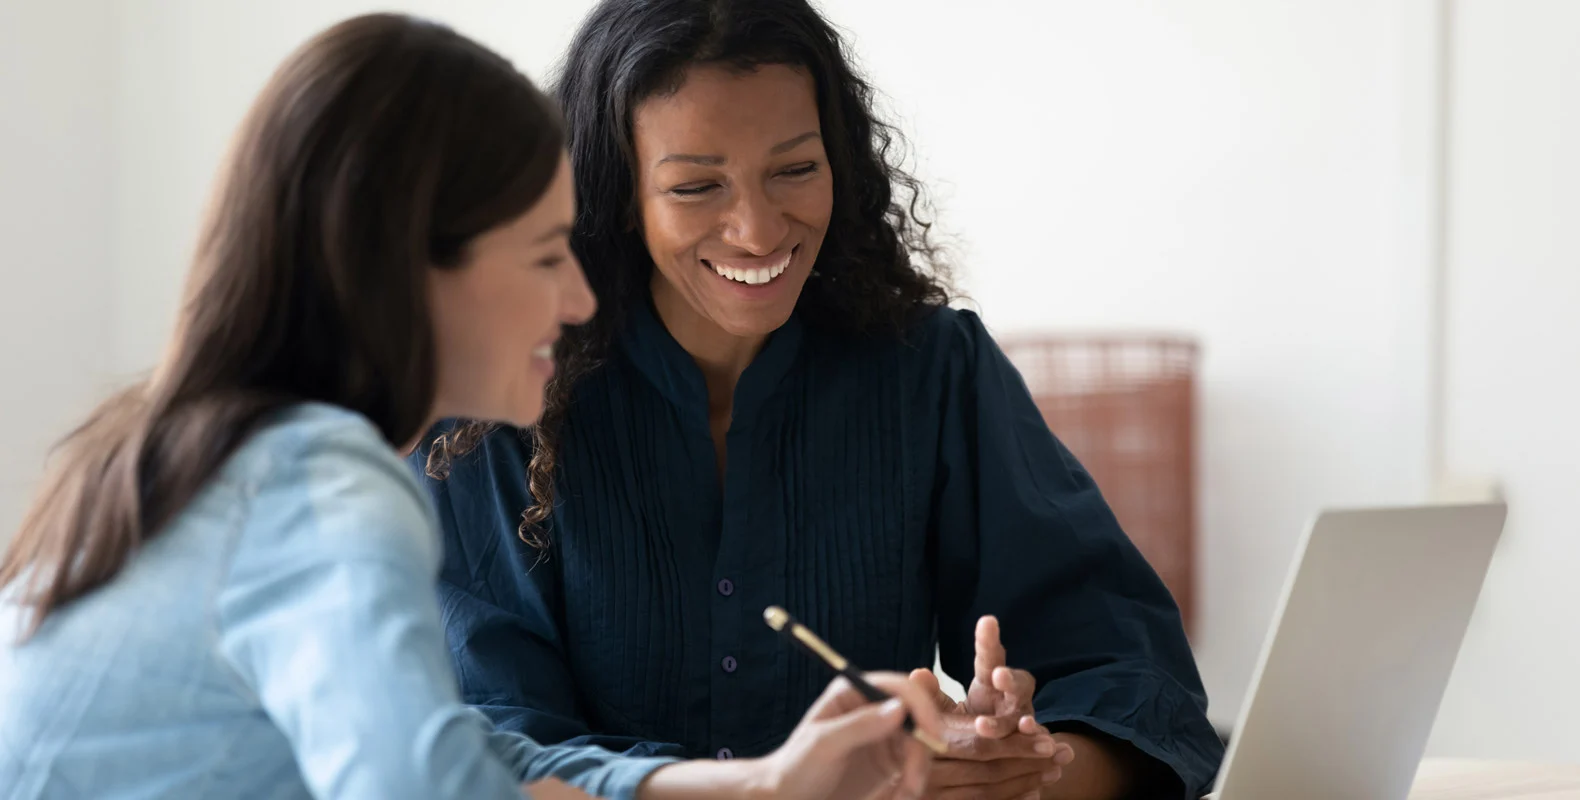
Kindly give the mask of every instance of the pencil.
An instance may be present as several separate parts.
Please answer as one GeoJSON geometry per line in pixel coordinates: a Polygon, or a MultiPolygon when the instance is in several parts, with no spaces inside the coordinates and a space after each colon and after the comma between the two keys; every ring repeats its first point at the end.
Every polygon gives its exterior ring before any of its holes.
{"type": "MultiPolygon", "coordinates": [[[[890,699],[891,695],[879,689],[866,680],[862,672],[815,634],[778,606],[771,606],[764,611],[764,618],[769,626],[824,662],[836,672],[846,677],[861,695],[871,702],[880,702],[890,699]]],[[[915,726],[914,719],[908,714],[904,722],[904,729],[914,738],[938,755],[947,754],[947,747],[940,740],[915,726]]]]}

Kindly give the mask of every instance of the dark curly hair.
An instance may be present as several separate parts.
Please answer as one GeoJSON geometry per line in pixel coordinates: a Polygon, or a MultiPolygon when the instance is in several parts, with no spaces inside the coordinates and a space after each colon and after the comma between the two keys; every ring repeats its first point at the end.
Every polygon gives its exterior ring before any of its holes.
{"type": "MultiPolygon", "coordinates": [[[[834,186],[832,217],[812,273],[798,301],[797,312],[807,327],[849,335],[898,334],[923,313],[950,300],[947,265],[929,235],[925,196],[918,181],[902,168],[902,138],[897,130],[874,116],[872,87],[854,70],[841,35],[805,0],[603,0],[582,23],[560,68],[554,91],[563,109],[580,210],[571,241],[601,306],[591,322],[566,332],[556,350],[557,375],[549,385],[543,418],[532,430],[533,454],[527,476],[535,505],[524,512],[520,537],[539,548],[548,543],[544,524],[552,512],[559,439],[577,382],[604,363],[635,304],[648,302],[653,262],[642,237],[635,199],[633,117],[642,101],[679,90],[688,66],[711,63],[745,71],[764,65],[789,65],[805,70],[814,80],[821,126],[834,186]]],[[[462,424],[436,439],[428,460],[428,474],[443,479],[453,459],[473,448],[490,429],[486,424],[462,424]]]]}

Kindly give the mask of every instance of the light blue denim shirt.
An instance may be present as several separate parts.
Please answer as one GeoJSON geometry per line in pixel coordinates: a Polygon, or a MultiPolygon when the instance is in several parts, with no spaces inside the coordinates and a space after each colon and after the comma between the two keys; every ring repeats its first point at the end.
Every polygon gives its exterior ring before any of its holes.
{"type": "Polygon", "coordinates": [[[518,783],[554,776],[601,797],[630,797],[649,772],[668,760],[620,757],[593,747],[541,747],[523,736],[493,730],[484,716],[462,704],[445,645],[434,588],[442,555],[433,512],[411,473],[368,421],[349,411],[325,405],[301,405],[282,414],[243,445],[185,510],[137,553],[113,582],[50,616],[32,639],[18,645],[19,611],[0,594],[0,799],[46,798],[519,798],[518,783]]]}

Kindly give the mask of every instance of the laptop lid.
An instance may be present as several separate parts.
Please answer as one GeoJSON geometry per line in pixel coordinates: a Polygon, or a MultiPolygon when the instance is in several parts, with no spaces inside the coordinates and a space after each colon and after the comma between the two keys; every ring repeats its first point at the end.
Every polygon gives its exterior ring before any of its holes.
{"type": "Polygon", "coordinates": [[[1220,800],[1335,798],[1402,799],[1407,796],[1506,517],[1506,505],[1497,503],[1324,511],[1308,529],[1288,577],[1216,786],[1220,800]]]}

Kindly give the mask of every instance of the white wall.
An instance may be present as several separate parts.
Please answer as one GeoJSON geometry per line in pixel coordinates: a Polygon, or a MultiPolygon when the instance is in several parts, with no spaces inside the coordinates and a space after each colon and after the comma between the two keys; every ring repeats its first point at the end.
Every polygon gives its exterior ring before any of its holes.
{"type": "Polygon", "coordinates": [[[8,539],[16,527],[49,447],[88,406],[99,391],[109,333],[109,184],[112,178],[110,112],[113,33],[110,0],[41,3],[0,1],[0,238],[5,252],[0,262],[0,406],[5,422],[0,435],[0,544],[8,539]]]}
{"type": "Polygon", "coordinates": [[[1566,0],[1459,0],[1453,24],[1449,188],[1446,457],[1453,470],[1494,474],[1501,480],[1510,503],[1510,518],[1440,716],[1432,748],[1443,753],[1580,762],[1580,680],[1580,628],[1573,616],[1580,606],[1580,358],[1580,48],[1580,5],[1566,0]]]}
{"type": "Polygon", "coordinates": [[[114,235],[116,307],[111,368],[120,376],[147,370],[160,353],[173,322],[200,215],[230,136],[258,91],[284,56],[318,31],[345,17],[374,10],[408,11],[445,21],[507,54],[530,75],[541,78],[562,49],[590,2],[502,2],[498,0],[421,0],[386,4],[353,0],[274,0],[264,3],[235,0],[120,0],[116,89],[117,139],[124,155],[115,162],[114,235]]]}

